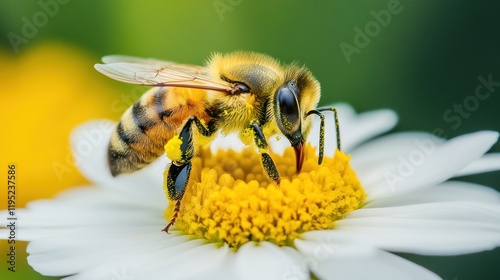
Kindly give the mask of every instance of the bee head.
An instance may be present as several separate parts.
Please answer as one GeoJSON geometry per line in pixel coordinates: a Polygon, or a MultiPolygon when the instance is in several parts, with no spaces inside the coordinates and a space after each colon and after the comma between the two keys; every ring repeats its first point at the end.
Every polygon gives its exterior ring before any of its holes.
{"type": "Polygon", "coordinates": [[[311,124],[310,120],[306,118],[306,113],[310,110],[316,107],[319,97],[319,85],[315,78],[311,75],[309,71],[304,68],[299,68],[291,66],[288,72],[286,82],[277,89],[274,96],[274,110],[277,126],[283,134],[289,141],[295,151],[296,159],[296,168],[298,173],[301,170],[304,158],[304,143],[310,130],[311,124]]]}

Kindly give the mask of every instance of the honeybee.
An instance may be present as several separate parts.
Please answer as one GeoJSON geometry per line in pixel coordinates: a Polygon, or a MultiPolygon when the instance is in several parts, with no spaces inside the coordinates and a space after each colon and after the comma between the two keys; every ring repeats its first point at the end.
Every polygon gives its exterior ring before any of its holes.
{"type": "Polygon", "coordinates": [[[269,178],[279,184],[281,176],[268,152],[267,138],[276,134],[284,135],[289,141],[295,152],[297,173],[301,170],[304,158],[304,144],[312,124],[311,115],[320,116],[319,147],[318,164],[322,163],[324,148],[324,111],[334,111],[337,139],[337,146],[340,151],[340,139],[337,112],[334,108],[328,107],[316,108],[320,97],[320,85],[308,69],[296,64],[283,65],[270,56],[252,52],[234,52],[227,54],[212,54],[205,66],[197,66],[164,61],[123,56],[107,56],[102,59],[105,64],[96,64],[95,68],[103,74],[119,81],[137,85],[152,86],[139,100],[125,111],[112,135],[108,150],[108,160],[110,171],[113,176],[138,170],[152,162],[165,152],[165,143],[174,138],[180,142],[178,155],[171,157],[172,162],[165,170],[167,187],[169,198],[176,202],[173,216],[170,222],[163,230],[168,233],[169,228],[174,224],[180,208],[180,204],[189,180],[191,169],[191,161],[200,145],[209,143],[217,131],[223,134],[238,133],[242,142],[248,145],[255,144],[261,156],[262,165],[269,178]]]}

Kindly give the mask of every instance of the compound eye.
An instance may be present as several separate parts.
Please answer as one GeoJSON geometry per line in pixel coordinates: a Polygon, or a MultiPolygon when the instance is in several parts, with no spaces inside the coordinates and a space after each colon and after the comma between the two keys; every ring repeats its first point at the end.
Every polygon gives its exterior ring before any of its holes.
{"type": "Polygon", "coordinates": [[[283,134],[289,138],[293,137],[297,132],[300,132],[301,122],[300,109],[296,93],[298,90],[294,82],[289,82],[288,84],[284,85],[278,89],[275,96],[276,108],[277,115],[278,125],[283,134]]]}

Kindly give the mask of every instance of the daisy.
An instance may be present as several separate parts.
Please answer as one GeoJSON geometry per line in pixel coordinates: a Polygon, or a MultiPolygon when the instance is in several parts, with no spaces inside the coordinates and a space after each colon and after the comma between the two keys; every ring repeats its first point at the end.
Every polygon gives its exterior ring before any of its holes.
{"type": "MultiPolygon", "coordinates": [[[[94,184],[65,191],[53,200],[31,202],[26,209],[18,211],[19,222],[18,238],[30,241],[28,262],[41,274],[53,276],[66,276],[70,279],[309,279],[438,279],[438,275],[390,252],[402,252],[430,255],[458,255],[492,249],[500,245],[500,195],[492,189],[474,184],[448,180],[453,177],[500,169],[500,154],[484,155],[497,140],[499,133],[487,131],[468,134],[446,141],[430,134],[418,132],[390,134],[371,141],[366,140],[391,129],[398,119],[392,111],[380,110],[357,115],[348,105],[338,104],[344,148],[351,156],[335,151],[336,141],[327,141],[324,164],[318,166],[314,148],[309,146],[302,172],[295,175],[294,157],[285,140],[272,140],[273,157],[281,173],[282,183],[278,188],[265,177],[257,153],[251,148],[246,148],[233,136],[220,137],[194,160],[191,180],[181,204],[179,219],[168,235],[161,231],[171,218],[173,205],[167,201],[163,187],[163,170],[168,162],[165,158],[136,173],[114,177],[110,175],[105,159],[107,144],[114,124],[106,121],[95,121],[83,125],[74,132],[72,141],[78,168],[94,184]]],[[[331,125],[326,132],[326,140],[336,139],[331,125]]],[[[312,133],[308,143],[318,144],[317,133],[312,133]]],[[[327,123],[333,124],[333,116],[327,116],[327,123]]],[[[311,131],[318,131],[320,124],[316,123],[311,131]]]]}

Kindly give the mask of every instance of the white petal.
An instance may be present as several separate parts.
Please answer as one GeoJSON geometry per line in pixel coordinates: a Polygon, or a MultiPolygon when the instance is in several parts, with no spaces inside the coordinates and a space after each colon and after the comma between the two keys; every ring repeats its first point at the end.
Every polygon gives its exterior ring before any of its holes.
{"type": "Polygon", "coordinates": [[[348,134],[342,140],[343,150],[347,152],[351,151],[354,147],[375,136],[390,130],[397,124],[398,118],[394,111],[381,109],[360,114],[353,125],[345,128],[341,133],[342,137],[345,131],[348,134]]]}
{"type": "Polygon", "coordinates": [[[392,133],[370,141],[358,147],[351,152],[352,159],[351,163],[354,167],[359,168],[366,166],[371,167],[380,163],[392,160],[400,155],[416,149],[432,149],[437,144],[443,143],[444,139],[439,138],[429,133],[423,132],[401,132],[397,133],[392,133]]]}
{"type": "MultiPolygon", "coordinates": [[[[202,240],[192,240],[187,236],[169,236],[161,232],[129,235],[117,233],[111,235],[107,233],[96,235],[94,229],[94,236],[86,237],[76,233],[76,238],[70,238],[64,237],[59,239],[39,240],[30,243],[28,250],[30,254],[28,261],[38,271],[44,274],[56,276],[78,273],[73,279],[112,279],[118,275],[126,276],[135,279],[156,279],[163,275],[173,279],[199,279],[209,273],[221,269],[229,250],[227,246],[218,247],[214,244],[207,244],[202,240]]],[[[85,232],[90,236],[90,232],[85,232]]]]}
{"type": "Polygon", "coordinates": [[[419,147],[406,153],[399,155],[397,159],[388,165],[384,165],[384,171],[378,170],[384,177],[375,182],[364,185],[367,192],[372,199],[381,196],[414,189],[421,187],[426,187],[434,185],[444,181],[450,178],[473,161],[481,157],[498,139],[498,133],[490,131],[482,131],[461,136],[450,140],[442,144],[431,145],[426,148],[419,147]]]}
{"type": "Polygon", "coordinates": [[[431,255],[453,255],[470,253],[493,249],[500,245],[500,204],[494,204],[463,202],[440,202],[405,206],[381,208],[363,208],[350,213],[345,219],[338,221],[335,230],[314,231],[303,234],[305,239],[326,242],[353,242],[396,252],[404,252],[431,255]]]}
{"type": "Polygon", "coordinates": [[[445,141],[429,133],[419,132],[405,132],[403,133],[395,133],[380,137],[356,148],[351,154],[351,159],[350,163],[356,172],[365,189],[370,193],[370,187],[385,179],[384,174],[394,166],[398,161],[398,157],[412,150],[433,148],[437,144],[442,143],[445,141]]]}
{"type": "MultiPolygon", "coordinates": [[[[167,222],[163,214],[166,205],[156,205],[148,201],[119,192],[114,192],[107,189],[92,187],[81,187],[67,190],[57,195],[54,199],[33,201],[28,204],[26,209],[18,209],[16,214],[20,217],[18,225],[19,230],[17,236],[18,240],[31,240],[58,235],[63,235],[66,231],[79,230],[87,228],[116,229],[121,231],[134,230],[134,227],[143,227],[152,226],[157,231],[162,229],[167,222]]],[[[4,211],[0,216],[7,215],[4,211]]]]}
{"type": "Polygon", "coordinates": [[[458,201],[467,202],[496,203],[500,203],[500,193],[488,187],[470,183],[453,181],[448,181],[431,188],[419,189],[415,191],[386,197],[382,197],[368,202],[363,208],[367,208],[388,207],[409,205],[438,202],[460,202],[458,201]]]}
{"type": "Polygon", "coordinates": [[[455,177],[475,174],[488,172],[500,170],[500,153],[495,153],[491,154],[485,154],[483,157],[472,162],[456,174],[455,173],[455,177]]]}
{"type": "Polygon", "coordinates": [[[22,217],[22,227],[38,227],[43,228],[58,227],[119,225],[133,224],[138,226],[143,225],[156,225],[166,223],[163,215],[164,205],[157,205],[153,204],[148,201],[143,201],[138,198],[130,196],[120,193],[94,187],[84,187],[67,190],[51,200],[41,200],[32,202],[27,205],[27,209],[18,209],[19,213],[22,217]]]}
{"type": "Polygon", "coordinates": [[[299,270],[299,273],[292,279],[309,279],[308,272],[300,269],[304,267],[304,263],[298,252],[290,248],[280,247],[268,242],[262,242],[258,244],[250,242],[242,246],[237,253],[233,264],[237,279],[289,279],[291,271],[299,270]]]}
{"type": "Polygon", "coordinates": [[[367,246],[361,246],[353,244],[341,244],[317,242],[306,240],[296,240],[295,244],[300,252],[306,256],[306,262],[315,275],[322,279],[347,279],[345,280],[364,279],[439,279],[439,277],[426,269],[398,256],[367,246]]]}
{"type": "Polygon", "coordinates": [[[79,169],[85,177],[99,186],[112,188],[129,193],[134,196],[145,198],[157,203],[165,203],[165,198],[162,186],[163,184],[163,170],[168,161],[165,157],[162,157],[142,170],[129,174],[122,174],[116,177],[112,177],[110,173],[107,161],[107,150],[109,141],[111,134],[115,127],[115,123],[103,120],[88,122],[76,128],[71,135],[71,144],[76,164],[79,169]]]}
{"type": "Polygon", "coordinates": [[[156,254],[149,256],[149,260],[140,257],[140,264],[135,264],[138,273],[142,279],[158,279],[158,275],[164,275],[172,279],[210,279],[207,274],[212,274],[215,279],[221,279],[217,276],[223,275],[227,262],[227,258],[234,253],[228,249],[230,248],[226,245],[219,248],[216,244],[205,244],[187,250],[183,250],[176,253],[158,251],[156,254]]]}

